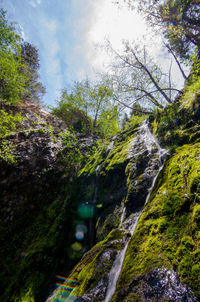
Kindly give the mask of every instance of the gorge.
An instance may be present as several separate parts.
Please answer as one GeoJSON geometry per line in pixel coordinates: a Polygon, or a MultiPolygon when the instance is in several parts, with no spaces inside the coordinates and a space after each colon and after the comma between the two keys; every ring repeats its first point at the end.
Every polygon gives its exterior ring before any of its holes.
{"type": "Polygon", "coordinates": [[[4,268],[1,275],[1,284],[7,289],[1,295],[3,301],[57,301],[114,301],[198,301],[199,297],[199,205],[200,149],[199,144],[200,126],[191,120],[191,113],[180,107],[176,113],[182,119],[182,124],[171,129],[169,138],[168,126],[160,131],[161,120],[168,116],[168,111],[145,121],[143,117],[130,121],[127,127],[112,139],[112,143],[95,141],[89,137],[78,138],[78,144],[73,137],[71,145],[65,145],[64,140],[71,140],[70,134],[66,132],[64,124],[50,115],[33,106],[16,109],[25,116],[18,129],[8,135],[6,139],[15,143],[10,152],[18,158],[13,162],[3,157],[1,161],[1,232],[4,243],[1,252],[1,261],[4,268]],[[55,289],[57,275],[66,276],[62,283],[68,290],[59,286],[55,289]],[[83,156],[80,163],[77,145],[83,156]],[[161,141],[164,147],[160,147],[157,138],[161,141]],[[75,231],[77,227],[80,232],[78,237],[75,231]]]}

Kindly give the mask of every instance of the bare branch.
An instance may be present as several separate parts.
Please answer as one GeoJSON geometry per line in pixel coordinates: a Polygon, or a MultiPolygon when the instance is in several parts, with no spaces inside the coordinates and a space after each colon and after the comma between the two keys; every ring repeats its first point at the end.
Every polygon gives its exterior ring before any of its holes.
{"type": "MultiPolygon", "coordinates": [[[[116,96],[113,96],[115,101],[116,101],[120,104],[129,109],[133,110],[133,107],[130,106],[125,103],[117,98],[116,96]]],[[[152,112],[143,110],[138,109],[134,109],[134,110],[144,114],[149,114],[152,112]]],[[[132,102],[135,103],[135,101],[132,102]]]]}
{"type": "Polygon", "coordinates": [[[179,68],[179,70],[180,70],[182,75],[184,79],[187,79],[187,77],[184,72],[178,59],[177,58],[177,57],[174,52],[168,44],[164,43],[165,46],[172,55],[174,58],[179,68]]]}
{"type": "Polygon", "coordinates": [[[172,61],[171,59],[169,70],[169,85],[170,91],[169,89],[170,93],[170,101],[172,97],[172,94],[171,91],[172,93],[171,88],[172,87],[171,80],[171,73],[172,65],[172,61]]]}

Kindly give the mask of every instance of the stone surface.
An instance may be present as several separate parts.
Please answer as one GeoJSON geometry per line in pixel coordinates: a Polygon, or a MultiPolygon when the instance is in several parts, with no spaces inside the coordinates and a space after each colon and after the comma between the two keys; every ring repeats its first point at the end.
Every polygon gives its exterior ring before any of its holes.
{"type": "Polygon", "coordinates": [[[155,269],[154,271],[147,273],[149,274],[139,276],[133,279],[128,289],[124,290],[122,289],[118,297],[119,301],[126,301],[126,297],[137,293],[138,301],[151,302],[167,301],[170,302],[198,302],[194,295],[192,291],[185,285],[181,283],[179,278],[177,274],[173,270],[161,269],[155,269]]]}

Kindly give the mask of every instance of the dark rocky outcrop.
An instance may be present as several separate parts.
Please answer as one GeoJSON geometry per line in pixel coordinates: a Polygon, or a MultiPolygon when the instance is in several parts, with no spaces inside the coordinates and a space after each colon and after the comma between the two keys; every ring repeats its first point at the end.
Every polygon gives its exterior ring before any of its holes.
{"type": "Polygon", "coordinates": [[[78,197],[76,186],[73,180],[81,163],[81,153],[75,148],[78,142],[82,153],[87,153],[94,141],[90,138],[84,138],[81,144],[82,137],[76,137],[66,129],[65,124],[47,112],[27,102],[17,106],[3,106],[3,110],[12,117],[20,113],[23,118],[14,129],[5,135],[0,137],[0,147],[5,143],[13,146],[7,150],[14,160],[9,161],[9,155],[1,156],[0,161],[0,225],[1,245],[0,260],[2,269],[0,277],[2,291],[0,295],[2,301],[14,301],[17,297],[21,297],[31,287],[30,297],[28,292],[27,301],[31,300],[32,294],[36,301],[42,301],[47,293],[57,272],[68,271],[80,257],[80,253],[72,250],[71,245],[74,240],[74,223],[77,208],[76,201],[78,197]],[[69,242],[66,246],[62,246],[65,241],[69,242]]]}
{"type": "MultiPolygon", "coordinates": [[[[57,301],[67,301],[69,293],[60,289],[55,290],[56,274],[67,276],[78,281],[71,294],[71,301],[84,302],[102,302],[106,300],[110,279],[110,272],[119,257],[124,253],[123,266],[116,272],[118,276],[113,295],[109,302],[152,301],[185,301],[196,302],[200,297],[200,268],[199,264],[200,254],[199,246],[200,194],[199,182],[200,178],[200,147],[198,135],[194,135],[191,125],[172,130],[172,138],[179,134],[178,146],[170,140],[171,153],[166,154],[150,131],[146,122],[130,123],[128,128],[117,135],[112,142],[96,142],[90,137],[72,136],[68,133],[66,147],[65,125],[47,113],[35,108],[28,108],[26,103],[26,108],[19,109],[27,119],[23,121],[18,130],[9,134],[9,139],[15,144],[11,153],[18,159],[13,163],[1,160],[0,182],[1,198],[1,232],[4,243],[0,256],[3,266],[1,277],[3,288],[7,283],[6,275],[9,275],[9,285],[1,296],[4,301],[57,301]],[[84,240],[75,239],[75,230],[78,223],[84,224],[86,228],[84,240]],[[78,214],[79,204],[92,207],[93,216],[85,217],[78,214]],[[180,137],[183,132],[187,137],[186,141],[180,137]],[[49,291],[53,292],[48,299],[49,291]]],[[[162,136],[163,145],[167,146],[167,131],[159,120],[154,119],[151,125],[154,133],[162,136]],[[160,122],[162,130],[158,130],[160,122]]],[[[70,280],[64,283],[71,286],[70,280]]]]}
{"type": "Polygon", "coordinates": [[[173,270],[161,269],[156,269],[152,271],[145,275],[140,275],[133,279],[129,287],[126,291],[122,289],[118,297],[118,301],[131,301],[152,302],[159,302],[163,301],[174,302],[196,302],[197,300],[192,292],[187,286],[182,284],[177,274],[173,270]]]}

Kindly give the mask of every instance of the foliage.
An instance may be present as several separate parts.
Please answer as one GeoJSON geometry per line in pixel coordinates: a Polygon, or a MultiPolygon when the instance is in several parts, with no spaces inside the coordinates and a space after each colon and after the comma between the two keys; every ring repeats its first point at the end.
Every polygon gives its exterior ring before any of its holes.
{"type": "Polygon", "coordinates": [[[9,113],[4,110],[0,110],[0,159],[2,159],[8,162],[13,164],[16,163],[17,158],[16,157],[12,152],[15,146],[14,144],[9,141],[9,139],[4,139],[8,136],[15,131],[20,128],[20,126],[21,122],[26,118],[21,115],[21,113],[17,113],[15,116],[12,112],[9,113]]]}
{"type": "Polygon", "coordinates": [[[124,130],[128,130],[131,127],[135,128],[136,127],[140,125],[147,117],[148,116],[142,116],[132,115],[125,125],[124,126],[124,130]]]}
{"type": "Polygon", "coordinates": [[[0,110],[0,138],[1,138],[8,135],[13,131],[15,131],[20,127],[20,123],[24,120],[25,120],[25,117],[20,113],[18,113],[14,115],[13,114],[12,112],[8,113],[8,112],[4,110],[0,110]]]}
{"type": "Polygon", "coordinates": [[[190,109],[191,112],[192,110],[192,104],[195,102],[199,102],[200,92],[200,78],[198,78],[198,80],[193,82],[192,84],[188,85],[185,89],[185,93],[182,99],[181,103],[181,107],[185,108],[190,109]]]}
{"type": "Polygon", "coordinates": [[[16,30],[13,24],[9,24],[7,20],[6,21],[6,16],[5,12],[2,8],[0,11],[0,96],[1,100],[10,104],[14,104],[19,101],[22,96],[23,96],[28,79],[26,75],[22,74],[21,71],[24,67],[21,61],[21,53],[20,46],[21,40],[20,36],[16,34],[16,30]]]}
{"type": "Polygon", "coordinates": [[[189,79],[188,80],[189,82],[193,82],[198,81],[198,80],[200,77],[200,56],[198,52],[198,51],[197,47],[196,50],[193,56],[191,56],[191,60],[193,64],[191,70],[191,74],[189,79]]]}
{"type": "Polygon", "coordinates": [[[168,0],[161,4],[159,8],[160,12],[160,18],[159,22],[163,22],[165,25],[164,33],[174,50],[178,53],[180,57],[189,59],[192,51],[194,52],[195,47],[200,48],[200,9],[198,1],[186,0],[188,1],[182,0],[168,0]]]}
{"type": "Polygon", "coordinates": [[[60,100],[58,102],[58,106],[52,109],[52,111],[55,115],[64,120],[68,127],[72,127],[75,131],[86,134],[91,134],[91,133],[106,137],[111,136],[116,133],[119,129],[118,121],[119,115],[117,106],[111,101],[112,91],[105,83],[99,83],[93,84],[87,80],[82,82],[75,82],[71,90],[63,89],[60,100]]]}
{"type": "Polygon", "coordinates": [[[197,185],[199,181],[199,163],[196,159],[198,158],[200,148],[199,143],[195,145],[186,145],[176,150],[176,154],[165,164],[164,174],[160,175],[150,199],[145,208],[141,216],[136,230],[130,242],[127,252],[121,276],[120,277],[118,290],[122,286],[128,287],[135,276],[148,272],[153,268],[158,267],[163,267],[172,268],[178,271],[181,277],[182,282],[188,284],[199,297],[199,247],[199,228],[198,224],[199,218],[199,206],[194,194],[197,189],[197,185]]]}
{"type": "Polygon", "coordinates": [[[40,104],[40,100],[43,95],[46,92],[45,88],[39,80],[39,77],[38,70],[40,66],[39,62],[39,58],[38,51],[35,46],[27,42],[23,42],[21,45],[21,59],[24,66],[22,73],[28,77],[28,79],[26,87],[23,98],[31,102],[38,104],[40,104]]]}
{"type": "Polygon", "coordinates": [[[21,37],[17,34],[17,30],[14,25],[14,23],[9,23],[6,18],[6,14],[4,10],[0,8],[0,97],[2,101],[8,104],[15,104],[21,100],[21,99],[25,99],[34,102],[38,104],[41,96],[45,93],[45,89],[42,84],[38,81],[39,77],[38,73],[39,63],[38,50],[34,46],[29,43],[23,41],[21,37]]]}
{"type": "Polygon", "coordinates": [[[122,2],[126,3],[132,8],[137,8],[145,15],[148,22],[156,29],[158,25],[159,33],[162,29],[162,32],[167,40],[169,41],[172,48],[176,53],[182,60],[189,59],[190,55],[194,52],[195,47],[200,47],[200,20],[199,16],[200,10],[199,5],[199,1],[187,0],[167,0],[163,1],[159,0],[157,1],[139,0],[137,3],[132,0],[123,0],[122,2]]]}
{"type": "Polygon", "coordinates": [[[76,137],[73,133],[68,130],[64,131],[66,132],[62,132],[58,135],[62,138],[62,141],[65,147],[63,151],[61,152],[62,162],[62,169],[68,170],[71,177],[76,176],[78,171],[80,168],[83,158],[79,149],[78,145],[78,141],[76,137]]]}
{"type": "Polygon", "coordinates": [[[14,152],[12,152],[15,147],[15,144],[9,142],[9,140],[5,140],[1,141],[0,139],[0,160],[3,160],[11,164],[13,164],[17,163],[17,157],[12,153],[14,152]]]}
{"type": "Polygon", "coordinates": [[[62,93],[62,95],[61,99],[58,103],[58,106],[53,108],[52,109],[52,113],[65,122],[67,126],[73,130],[81,133],[90,134],[92,130],[92,123],[91,119],[87,116],[86,112],[78,107],[77,105],[73,103],[72,99],[75,99],[71,96],[73,95],[68,95],[66,91],[62,93]],[[66,98],[67,100],[64,99],[66,98]]]}
{"type": "Polygon", "coordinates": [[[114,106],[114,107],[109,110],[109,109],[106,110],[101,113],[98,120],[99,134],[103,136],[105,138],[110,138],[117,134],[117,131],[118,133],[120,129],[118,121],[118,115],[119,115],[117,106],[114,106]]]}

